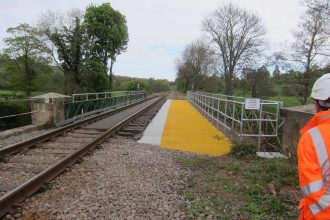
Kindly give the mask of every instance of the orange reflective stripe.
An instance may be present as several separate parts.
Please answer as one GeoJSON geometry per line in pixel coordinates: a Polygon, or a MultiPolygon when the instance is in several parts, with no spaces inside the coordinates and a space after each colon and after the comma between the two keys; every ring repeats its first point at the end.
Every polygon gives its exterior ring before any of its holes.
{"type": "Polygon", "coordinates": [[[329,180],[329,170],[330,166],[326,146],[319,130],[317,127],[315,127],[308,131],[312,139],[317,156],[320,165],[323,178],[323,182],[327,191],[327,193],[322,196],[319,201],[309,206],[309,208],[314,215],[315,215],[330,206],[330,194],[329,189],[330,191],[329,180]]]}
{"type": "Polygon", "coordinates": [[[325,182],[327,190],[329,187],[329,167],[330,167],[327,150],[323,139],[319,130],[316,126],[315,128],[313,128],[308,131],[311,137],[314,144],[315,151],[316,151],[320,166],[322,170],[322,174],[324,182],[325,182]]]}
{"type": "Polygon", "coordinates": [[[330,203],[330,194],[328,193],[324,195],[323,195],[318,202],[315,203],[309,206],[309,208],[314,215],[318,214],[320,212],[325,209],[329,207],[330,203]]]}
{"type": "Polygon", "coordinates": [[[328,118],[330,118],[330,114],[326,114],[328,115],[324,115],[320,116],[320,120],[330,119],[328,118]]]}
{"type": "Polygon", "coordinates": [[[320,180],[318,180],[304,186],[301,190],[303,195],[306,196],[310,195],[311,194],[319,191],[323,189],[324,185],[324,183],[322,179],[320,180]]]}

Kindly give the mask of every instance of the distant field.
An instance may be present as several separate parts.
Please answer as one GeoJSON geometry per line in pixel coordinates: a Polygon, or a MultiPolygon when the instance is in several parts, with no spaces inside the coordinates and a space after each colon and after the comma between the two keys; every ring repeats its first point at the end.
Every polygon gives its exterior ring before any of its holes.
{"type": "MultiPolygon", "coordinates": [[[[269,98],[271,100],[278,101],[282,101],[283,103],[283,107],[289,107],[298,106],[302,104],[298,100],[302,98],[300,97],[292,96],[288,97],[290,96],[274,96],[269,98]]],[[[308,99],[308,103],[306,104],[310,104],[312,103],[311,99],[308,99]]]]}
{"type": "MultiPolygon", "coordinates": [[[[26,98],[25,93],[24,91],[12,90],[0,90],[0,99],[17,99],[26,98]]],[[[35,91],[37,92],[32,92],[32,96],[40,95],[41,94],[42,94],[46,92],[35,91]]]]}
{"type": "Polygon", "coordinates": [[[177,91],[177,86],[175,85],[170,85],[170,90],[173,91],[177,91]]]}

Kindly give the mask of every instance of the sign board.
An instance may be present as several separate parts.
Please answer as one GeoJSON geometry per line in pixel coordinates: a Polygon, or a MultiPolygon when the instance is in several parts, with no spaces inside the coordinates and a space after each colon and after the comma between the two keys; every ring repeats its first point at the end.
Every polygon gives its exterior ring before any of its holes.
{"type": "Polygon", "coordinates": [[[245,101],[244,106],[245,104],[245,109],[250,110],[259,110],[260,108],[260,99],[250,98],[246,98],[245,101]]]}

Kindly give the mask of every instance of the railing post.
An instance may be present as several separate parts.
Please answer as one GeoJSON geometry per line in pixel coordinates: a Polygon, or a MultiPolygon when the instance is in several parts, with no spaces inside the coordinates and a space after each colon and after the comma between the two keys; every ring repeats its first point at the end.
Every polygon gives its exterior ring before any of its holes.
{"type": "Polygon", "coordinates": [[[261,130],[262,122],[262,117],[263,107],[262,102],[260,106],[259,119],[259,130],[258,143],[258,147],[260,151],[261,144],[261,140],[262,128],[261,130]]]}
{"type": "Polygon", "coordinates": [[[212,119],[214,116],[214,97],[212,97],[212,119]]]}
{"type": "Polygon", "coordinates": [[[235,119],[236,103],[237,102],[233,102],[233,107],[232,116],[232,129],[234,129],[234,125],[235,121],[233,119],[235,119]]]}
{"type": "Polygon", "coordinates": [[[224,114],[225,114],[224,120],[224,124],[227,125],[227,115],[228,117],[227,112],[228,99],[226,97],[225,102],[225,110],[224,114]]]}
{"type": "Polygon", "coordinates": [[[243,101],[241,109],[241,113],[240,128],[240,135],[242,135],[243,131],[243,125],[244,121],[242,120],[244,119],[243,116],[244,118],[245,105],[243,101]]]}
{"type": "Polygon", "coordinates": [[[217,118],[219,122],[220,120],[219,116],[220,108],[220,101],[218,98],[217,103],[218,101],[217,110],[217,118]]]}

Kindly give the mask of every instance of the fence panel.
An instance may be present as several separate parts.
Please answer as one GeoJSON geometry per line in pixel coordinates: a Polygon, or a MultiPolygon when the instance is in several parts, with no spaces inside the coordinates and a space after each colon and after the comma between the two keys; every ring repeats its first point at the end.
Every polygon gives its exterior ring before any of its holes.
{"type": "Polygon", "coordinates": [[[57,125],[57,126],[65,124],[70,122],[99,112],[106,111],[128,105],[142,100],[146,98],[146,93],[143,89],[143,91],[128,91],[110,92],[98,93],[94,93],[72,94],[72,101],[64,104],[65,114],[65,121],[57,125]]]}
{"type": "Polygon", "coordinates": [[[282,103],[277,101],[267,100],[260,100],[260,108],[255,110],[246,109],[245,104],[245,98],[243,97],[228,96],[220,94],[216,94],[200,92],[188,92],[187,94],[189,101],[195,105],[198,109],[225,129],[229,130],[240,137],[246,137],[257,138],[259,148],[263,139],[275,138],[277,144],[281,146],[281,143],[279,135],[279,131],[280,127],[283,123],[280,117],[280,110],[282,103]]]}

